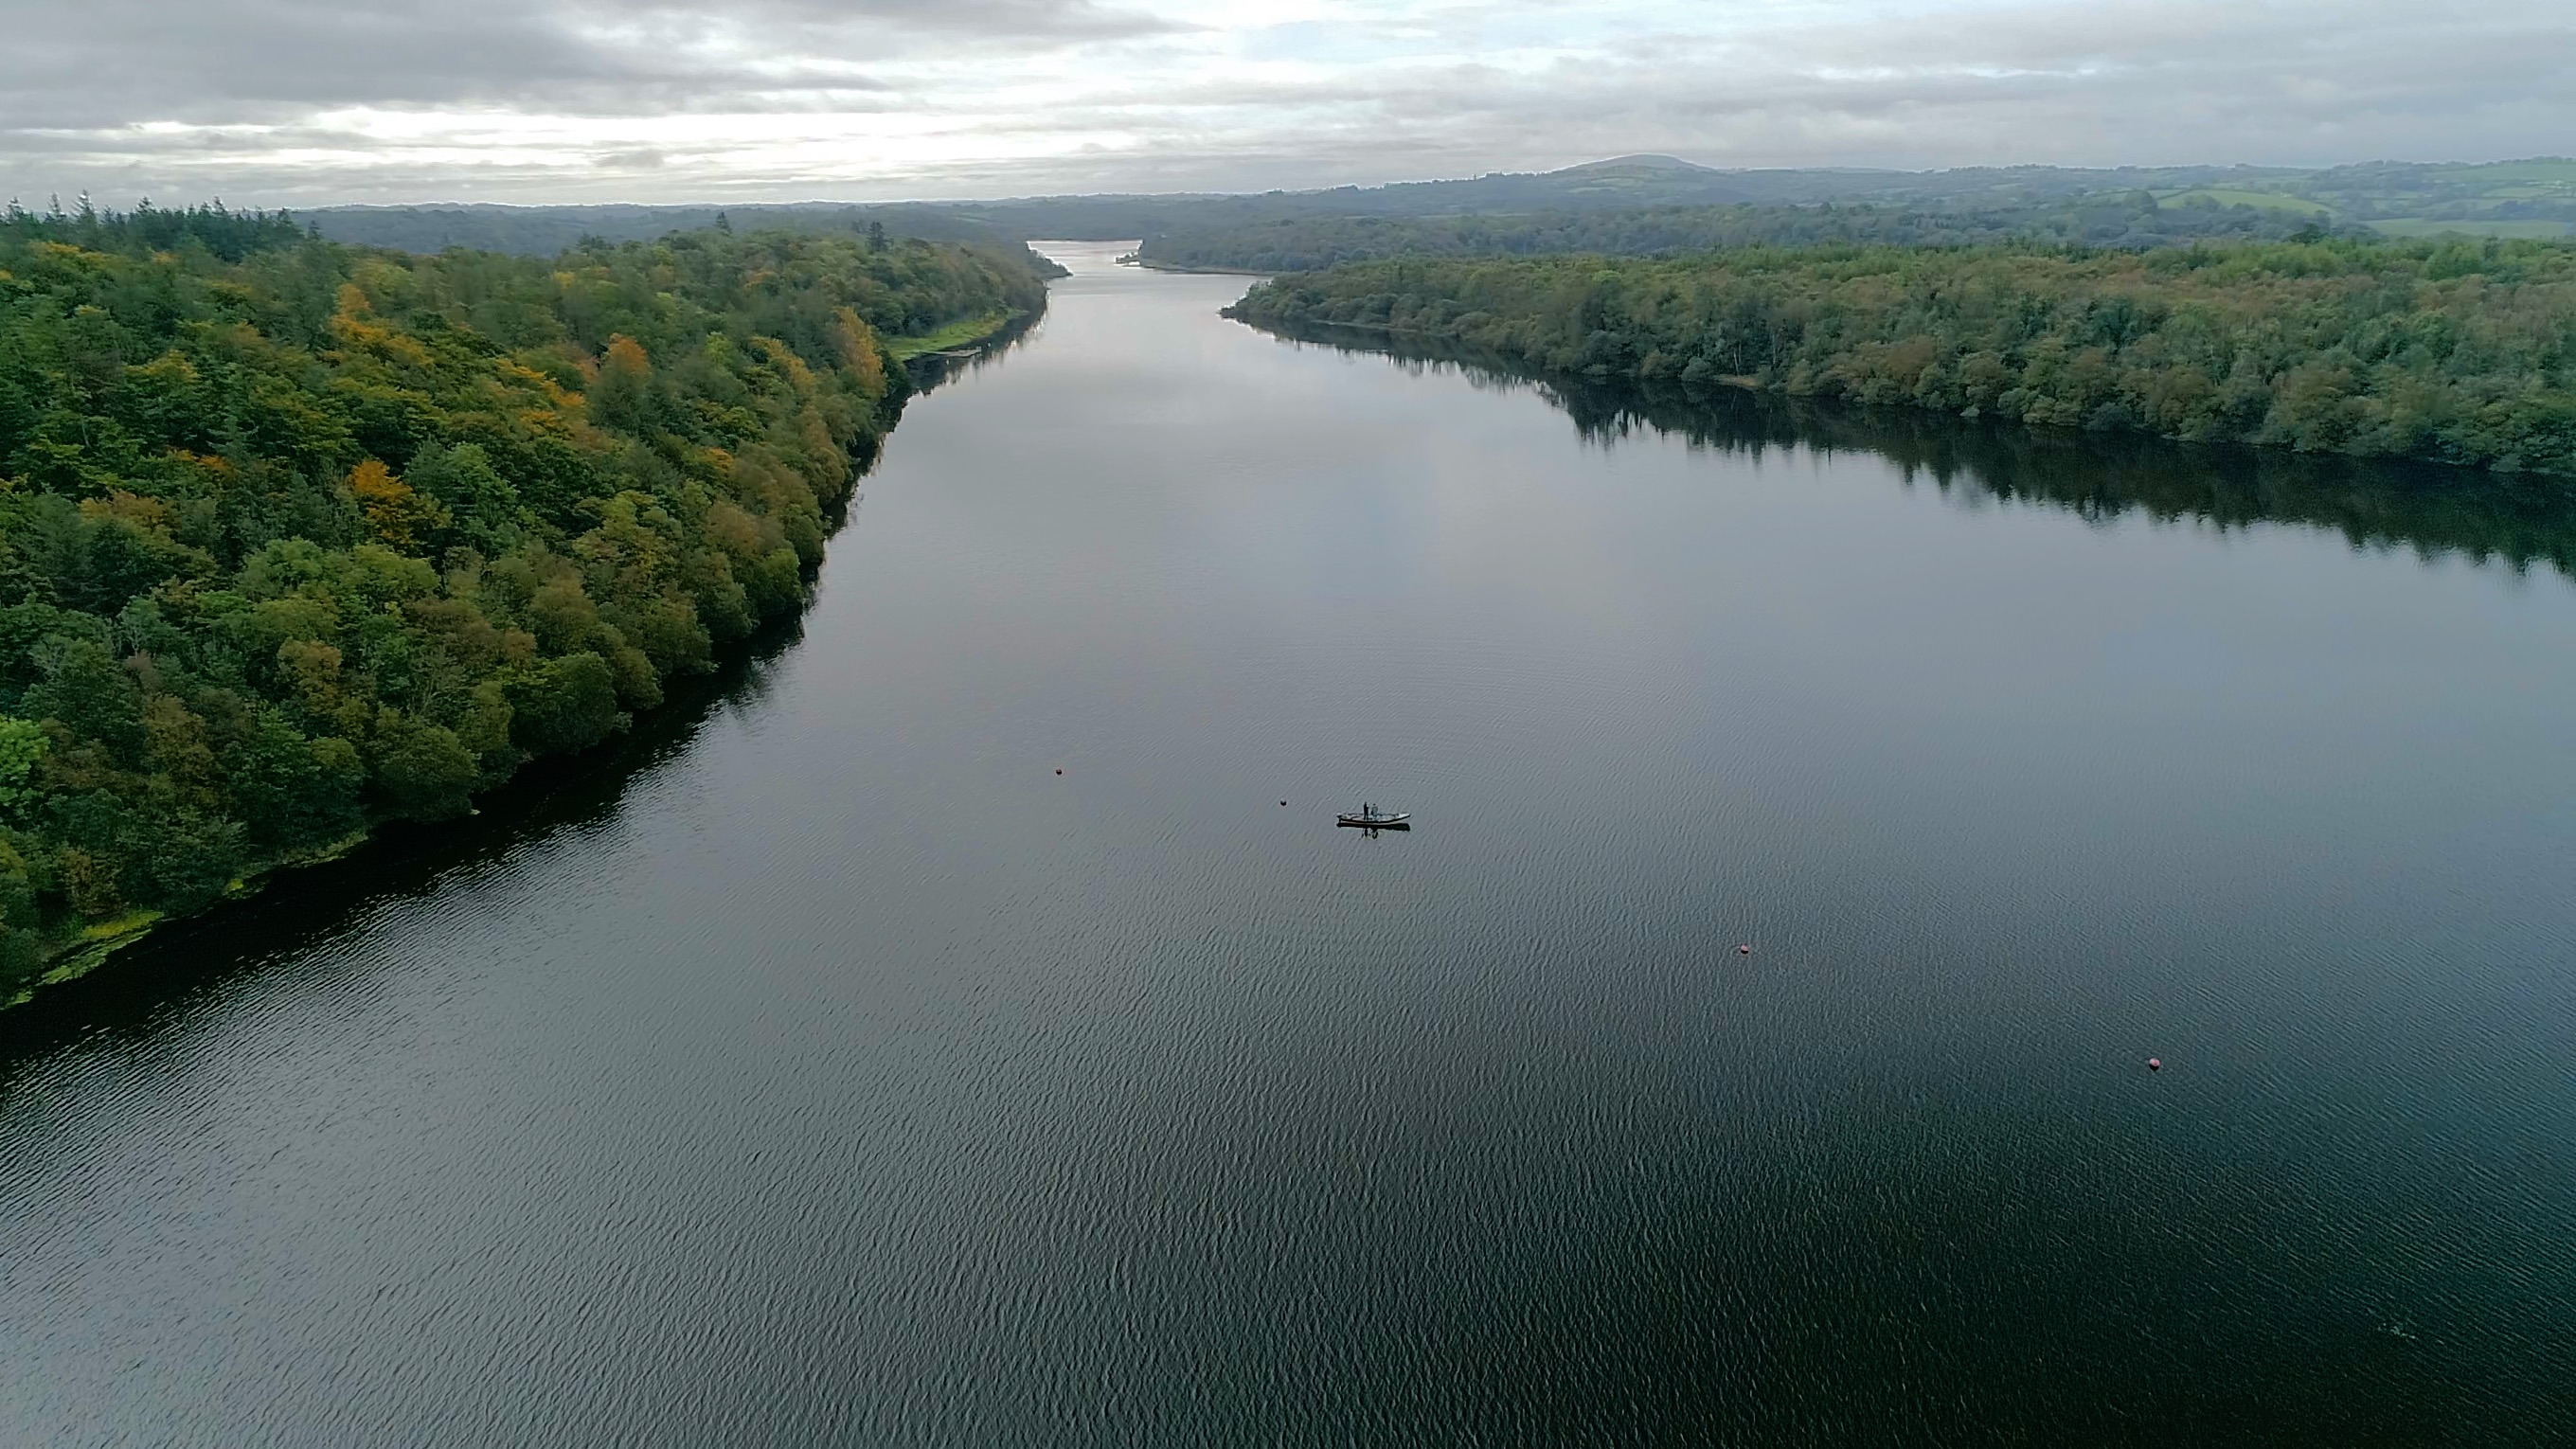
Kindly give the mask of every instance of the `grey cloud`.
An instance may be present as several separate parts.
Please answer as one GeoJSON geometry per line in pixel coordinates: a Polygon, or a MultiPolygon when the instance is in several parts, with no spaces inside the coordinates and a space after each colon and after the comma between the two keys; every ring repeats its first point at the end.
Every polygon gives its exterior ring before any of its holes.
{"type": "MultiPolygon", "coordinates": [[[[1086,0],[745,0],[724,10],[727,17],[747,17],[759,23],[787,22],[831,28],[868,27],[910,30],[947,38],[994,38],[1010,42],[1116,38],[1171,33],[1193,28],[1161,17],[1086,0]]],[[[692,0],[649,0],[643,5],[619,9],[673,12],[694,16],[708,15],[707,7],[692,0]]]]}
{"type": "MultiPolygon", "coordinates": [[[[2516,155],[2561,148],[2576,124],[2576,27],[2557,6],[2499,3],[2469,18],[2392,5],[2222,8],[2136,3],[2080,7],[2032,5],[1924,20],[1710,37],[1644,37],[1611,60],[1568,63],[1535,77],[1471,65],[1413,72],[1371,97],[1333,101],[1333,88],[1244,88],[1240,105],[1316,104],[1379,128],[1375,147],[1489,156],[1502,165],[1550,164],[1623,150],[1665,149],[1721,164],[1941,165],[2025,161],[2341,161],[2381,156],[2516,155]]],[[[1219,86],[1199,99],[1226,106],[1219,86]]]]}
{"type": "MultiPolygon", "coordinates": [[[[1593,54],[1532,74],[1469,61],[1353,64],[1305,81],[1187,69],[1189,27],[1110,4],[1030,0],[747,0],[740,4],[451,1],[430,12],[384,0],[209,0],[184,8],[126,0],[40,7],[3,0],[15,32],[0,64],[0,180],[20,188],[313,200],[966,196],[1077,189],[1256,189],[1551,166],[1624,151],[1664,150],[1719,165],[2259,162],[2505,156],[2563,149],[2576,130],[2576,22],[2555,2],[2482,0],[2441,12],[2379,0],[2224,6],[2174,0],[2002,4],[1935,15],[1766,22],[1734,11],[1702,32],[1616,31],[1610,6],[1593,54]],[[508,153],[435,164],[313,121],[316,111],[356,103],[620,118],[723,111],[831,117],[898,108],[991,150],[1054,158],[870,170],[864,182],[814,183],[752,150],[623,141],[587,145],[553,165],[508,153]],[[973,89],[929,86],[920,63],[1049,52],[1067,54],[1077,93],[1039,108],[1004,107],[973,89]],[[277,125],[275,133],[142,133],[131,127],[151,119],[277,125]],[[362,158],[346,165],[286,164],[288,148],[362,158]]],[[[1433,31],[1472,37],[1483,21],[1466,11],[1430,17],[1433,31]]]]}
{"type": "Polygon", "coordinates": [[[152,121],[261,123],[328,106],[470,105],[587,114],[646,114],[778,101],[784,105],[888,88],[885,82],[814,63],[846,56],[876,63],[958,46],[1026,50],[1169,31],[1168,24],[1083,0],[755,0],[723,7],[655,0],[640,4],[600,4],[582,0],[245,0],[91,0],[87,3],[16,3],[5,6],[8,43],[0,48],[0,129],[82,129],[152,121]],[[767,43],[756,61],[742,59],[745,40],[767,43]]]}
{"type": "Polygon", "coordinates": [[[432,7],[373,0],[321,4],[313,0],[245,0],[176,6],[128,0],[26,6],[10,19],[11,44],[0,52],[0,117],[13,126],[73,127],[157,120],[231,120],[272,118],[288,107],[373,100],[393,103],[484,99],[565,81],[606,83],[642,78],[543,12],[497,0],[458,0],[432,7]]]}

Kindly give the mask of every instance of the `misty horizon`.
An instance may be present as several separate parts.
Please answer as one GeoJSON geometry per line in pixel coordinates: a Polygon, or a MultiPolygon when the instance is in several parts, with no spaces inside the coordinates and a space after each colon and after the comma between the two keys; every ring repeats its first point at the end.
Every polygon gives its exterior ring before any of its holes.
{"type": "Polygon", "coordinates": [[[2460,157],[2368,157],[2308,167],[2234,161],[2066,166],[2041,161],[1913,168],[1861,166],[1715,166],[1663,153],[1627,152],[1540,170],[1498,167],[1453,175],[1411,175],[1316,185],[1231,191],[1216,188],[1118,191],[1035,190],[1002,194],[925,193],[875,197],[829,194],[759,196],[691,194],[649,199],[635,196],[534,197],[495,199],[458,195],[427,195],[398,199],[318,199],[299,203],[240,201],[233,197],[105,196],[93,190],[5,198],[32,212],[56,209],[69,213],[84,201],[103,210],[124,210],[142,202],[165,207],[212,203],[273,210],[543,209],[569,207],[676,210],[721,208],[940,207],[1077,198],[1296,195],[1345,191],[1378,192],[1402,187],[1509,178],[1551,176],[1625,162],[1667,162],[1724,176],[1849,174],[1854,176],[1923,177],[2013,171],[2120,174],[2189,171],[2238,171],[2259,175],[2304,174],[2380,166],[2470,167],[2568,160],[2561,154],[2460,157]]]}
{"type": "Polygon", "coordinates": [[[1656,0],[1569,9],[1510,0],[1448,5],[1307,0],[1263,6],[1096,0],[765,0],[752,6],[465,0],[426,14],[387,1],[219,0],[179,12],[133,0],[74,7],[13,5],[13,44],[0,62],[0,194],[92,196],[104,204],[214,197],[247,206],[964,201],[1045,195],[1247,193],[1540,172],[1626,154],[1667,154],[1717,169],[2243,166],[2309,168],[2379,161],[2503,160],[2562,150],[2576,112],[2576,29],[2557,6],[2502,0],[2439,13],[2383,2],[2229,8],[2161,0],[2107,6],[2028,3],[1695,6],[1656,0]]]}

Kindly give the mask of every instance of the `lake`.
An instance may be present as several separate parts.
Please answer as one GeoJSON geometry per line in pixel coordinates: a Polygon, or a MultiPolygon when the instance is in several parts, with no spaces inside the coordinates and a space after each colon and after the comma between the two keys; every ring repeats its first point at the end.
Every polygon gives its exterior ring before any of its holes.
{"type": "Polygon", "coordinates": [[[1244,280],[1119,269],[1108,246],[1058,246],[1072,268],[1040,326],[914,402],[833,547],[804,623],[602,758],[170,932],[0,1024],[0,1443],[183,1446],[1403,1443],[2448,1444],[2564,1442],[2576,1403],[2576,623],[2568,509],[2549,489],[1797,411],[1747,398],[1630,400],[1257,333],[1217,316],[1244,280]],[[1334,829],[1363,799],[1415,813],[1409,835],[1334,829]]]}

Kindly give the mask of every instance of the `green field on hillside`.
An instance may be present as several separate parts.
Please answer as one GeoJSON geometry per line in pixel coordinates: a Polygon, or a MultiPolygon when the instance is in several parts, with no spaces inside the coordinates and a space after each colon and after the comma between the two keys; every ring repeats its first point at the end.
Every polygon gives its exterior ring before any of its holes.
{"type": "Polygon", "coordinates": [[[2331,208],[2317,202],[2279,193],[2228,188],[2200,188],[2159,197],[2164,205],[2185,206],[2200,202],[2226,206],[2244,206],[2322,216],[2330,214],[2331,208]]]}
{"type": "Polygon", "coordinates": [[[2457,168],[2455,174],[2463,178],[2491,185],[2526,182],[2544,185],[2576,186],[2576,158],[2545,157],[2493,163],[2468,165],[2457,168]]]}
{"type": "Polygon", "coordinates": [[[2555,240],[2576,236],[2576,225],[2557,220],[2510,220],[2476,219],[2448,220],[2413,218],[2376,219],[2368,223],[2373,229],[2392,236],[2412,238],[2450,234],[2523,240],[2555,240]]]}
{"type": "Polygon", "coordinates": [[[962,319],[929,333],[911,336],[880,337],[879,341],[890,358],[899,361],[926,354],[965,346],[989,336],[1009,323],[1015,314],[1008,311],[998,311],[978,316],[962,319]]]}

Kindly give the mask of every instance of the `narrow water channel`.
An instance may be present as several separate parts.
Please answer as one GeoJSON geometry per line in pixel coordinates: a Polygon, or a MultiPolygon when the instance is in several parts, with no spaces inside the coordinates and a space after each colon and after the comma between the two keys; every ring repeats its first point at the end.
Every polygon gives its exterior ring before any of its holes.
{"type": "Polygon", "coordinates": [[[1546,390],[1486,374],[1267,338],[1216,316],[1242,279],[1153,275],[1072,246],[1047,319],[1016,346],[914,403],[838,538],[804,628],[601,774],[171,936],[0,1030],[0,1444],[193,1446],[1399,1443],[2544,1443],[2576,1410],[2576,589],[2562,573],[2300,522],[2086,506],[2111,463],[2050,451],[2052,490],[1945,482],[1869,446],[1574,423],[1546,390]],[[1333,829],[1363,798],[1416,813],[1406,836],[1333,829]]]}

